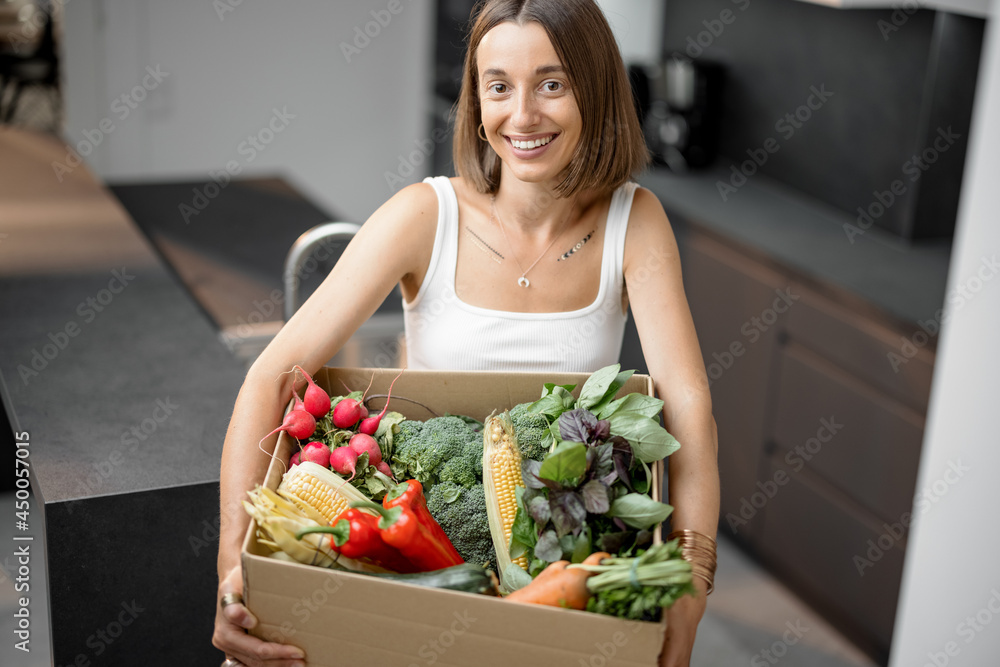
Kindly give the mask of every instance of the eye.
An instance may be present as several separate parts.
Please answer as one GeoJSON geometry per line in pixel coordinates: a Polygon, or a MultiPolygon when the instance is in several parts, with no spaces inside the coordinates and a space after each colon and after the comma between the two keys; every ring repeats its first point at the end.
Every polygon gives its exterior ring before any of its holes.
{"type": "Polygon", "coordinates": [[[495,94],[504,94],[507,90],[507,85],[503,83],[495,83],[488,86],[488,91],[495,94]]]}
{"type": "Polygon", "coordinates": [[[564,87],[561,81],[548,81],[543,84],[543,88],[548,92],[557,92],[564,87]]]}

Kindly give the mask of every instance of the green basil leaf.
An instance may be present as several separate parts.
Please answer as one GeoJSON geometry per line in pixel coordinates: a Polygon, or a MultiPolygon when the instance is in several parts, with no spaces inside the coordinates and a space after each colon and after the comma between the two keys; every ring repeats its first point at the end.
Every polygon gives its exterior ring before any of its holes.
{"type": "Polygon", "coordinates": [[[564,412],[568,409],[562,396],[558,394],[549,394],[541,398],[527,407],[528,411],[542,414],[551,422],[557,419],[564,412]]]}
{"type": "Polygon", "coordinates": [[[571,554],[570,559],[572,563],[581,563],[592,553],[591,534],[591,529],[587,525],[576,539],[571,554]]]}
{"type": "Polygon", "coordinates": [[[619,374],[620,368],[620,364],[615,364],[603,368],[593,373],[584,384],[581,390],[577,407],[588,409],[597,404],[603,399],[606,393],[619,374]]]}
{"type": "Polygon", "coordinates": [[[611,434],[621,436],[628,440],[636,457],[641,461],[649,463],[660,460],[668,456],[678,449],[680,445],[660,424],[648,417],[636,412],[619,412],[610,416],[611,434]]]}
{"type": "Polygon", "coordinates": [[[537,534],[534,522],[525,510],[524,503],[524,487],[515,487],[515,493],[517,508],[514,522],[512,526],[510,550],[512,554],[516,552],[517,556],[511,555],[512,558],[522,555],[535,545],[537,541],[537,534]]]}
{"type": "Polygon", "coordinates": [[[608,516],[621,518],[626,525],[639,529],[650,529],[666,520],[672,512],[673,508],[669,505],[656,501],[644,494],[631,493],[620,497],[612,501],[608,516]]]}
{"type": "Polygon", "coordinates": [[[662,400],[648,395],[637,393],[631,393],[604,406],[597,414],[598,418],[605,419],[618,412],[636,412],[652,419],[658,419],[662,412],[664,404],[662,400]]]}
{"type": "Polygon", "coordinates": [[[619,373],[608,387],[601,399],[590,408],[596,414],[602,411],[606,406],[614,401],[617,394],[627,381],[635,372],[635,370],[626,370],[619,373]]]}
{"type": "Polygon", "coordinates": [[[528,585],[533,581],[531,576],[517,564],[512,563],[507,566],[502,574],[502,580],[506,589],[512,592],[528,585]]]}
{"type": "Polygon", "coordinates": [[[550,394],[557,393],[561,396],[567,393],[571,394],[576,387],[576,385],[557,385],[553,383],[546,383],[543,385],[544,389],[542,395],[543,397],[550,394]]]}
{"type": "Polygon", "coordinates": [[[541,478],[548,479],[559,483],[572,482],[584,474],[586,470],[586,447],[583,443],[571,442],[560,442],[552,452],[543,459],[538,475],[541,478]]]}

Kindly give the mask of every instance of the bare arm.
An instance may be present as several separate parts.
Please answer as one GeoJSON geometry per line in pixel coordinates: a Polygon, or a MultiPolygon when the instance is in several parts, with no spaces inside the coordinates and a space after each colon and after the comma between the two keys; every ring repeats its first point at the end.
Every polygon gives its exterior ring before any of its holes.
{"type": "MultiPolygon", "coordinates": [[[[221,523],[218,568],[221,577],[238,565],[241,543],[250,519],[240,505],[247,492],[263,480],[269,460],[258,448],[259,439],[280,424],[284,407],[291,398],[292,374],[287,373],[296,363],[311,374],[324,365],[375,311],[397,283],[408,277],[422,277],[433,246],[437,212],[436,196],[429,185],[419,184],[403,189],[373,214],[348,246],[334,268],[316,291],[284,326],[251,367],[237,398],[223,449],[220,478],[221,523]]],[[[272,436],[261,446],[273,452],[278,437],[272,436]]]]}
{"type": "MultiPolygon", "coordinates": [[[[626,285],[645,360],[658,394],[664,401],[664,420],[667,429],[682,445],[668,460],[669,503],[674,506],[671,522],[673,530],[690,529],[714,538],[716,534],[720,499],[717,453],[717,435],[705,368],[683,286],[677,244],[666,216],[658,200],[648,191],[641,189],[636,192],[626,241],[625,268],[626,285]]],[[[682,598],[669,610],[667,640],[660,664],[672,667],[688,665],[698,623],[704,612],[706,584],[696,577],[695,584],[701,595],[697,598],[682,598]]]]}

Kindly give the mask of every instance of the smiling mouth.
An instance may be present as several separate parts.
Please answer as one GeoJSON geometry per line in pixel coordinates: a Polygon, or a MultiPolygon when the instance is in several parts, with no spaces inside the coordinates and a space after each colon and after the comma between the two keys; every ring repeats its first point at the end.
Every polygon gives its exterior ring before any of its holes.
{"type": "Polygon", "coordinates": [[[514,148],[521,150],[529,150],[545,146],[558,136],[557,134],[553,134],[546,137],[530,140],[519,140],[508,137],[508,139],[514,148]]]}

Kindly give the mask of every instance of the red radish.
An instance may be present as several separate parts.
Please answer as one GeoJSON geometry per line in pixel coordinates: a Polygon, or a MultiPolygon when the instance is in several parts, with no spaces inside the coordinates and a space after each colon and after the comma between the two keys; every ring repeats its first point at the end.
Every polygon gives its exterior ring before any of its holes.
{"type": "Polygon", "coordinates": [[[347,429],[352,427],[361,419],[367,415],[367,411],[359,401],[349,398],[344,398],[333,408],[332,417],[333,424],[338,428],[347,429]]]}
{"type": "Polygon", "coordinates": [[[382,460],[376,467],[379,472],[386,475],[395,481],[395,478],[389,465],[389,464],[382,460]]]}
{"type": "Polygon", "coordinates": [[[316,429],[316,422],[314,417],[304,409],[303,402],[293,389],[294,404],[292,409],[285,416],[281,425],[263,437],[258,444],[258,448],[266,453],[261,446],[263,441],[279,431],[283,431],[298,439],[306,439],[313,435],[316,429]]]}
{"type": "Polygon", "coordinates": [[[334,449],[331,453],[329,463],[333,470],[342,475],[351,474],[349,481],[355,476],[358,455],[350,446],[343,446],[334,449]]]}
{"type": "Polygon", "coordinates": [[[304,394],[304,402],[305,410],[315,417],[320,418],[324,417],[329,413],[331,406],[331,401],[329,395],[315,383],[311,376],[300,366],[297,365],[293,368],[297,370],[304,376],[308,384],[304,394]]]}
{"type": "Polygon", "coordinates": [[[357,433],[350,438],[349,447],[360,457],[363,453],[367,452],[369,456],[369,464],[376,466],[382,462],[381,452],[377,441],[370,435],[362,433],[357,433]]]}
{"type": "Polygon", "coordinates": [[[302,450],[301,460],[315,463],[324,467],[328,467],[330,462],[330,456],[331,452],[329,447],[323,443],[318,441],[311,441],[304,446],[302,450]]]}
{"type": "Polygon", "coordinates": [[[301,463],[301,457],[300,459],[301,452],[297,451],[290,457],[290,467],[293,467],[301,463]]]}
{"type": "Polygon", "coordinates": [[[399,373],[390,385],[386,399],[386,403],[381,412],[376,416],[368,417],[362,420],[359,428],[359,432],[367,435],[374,436],[378,429],[381,421],[387,411],[391,397],[392,388],[395,382],[401,375],[402,371],[399,373]]]}

